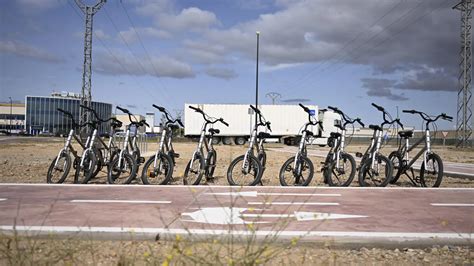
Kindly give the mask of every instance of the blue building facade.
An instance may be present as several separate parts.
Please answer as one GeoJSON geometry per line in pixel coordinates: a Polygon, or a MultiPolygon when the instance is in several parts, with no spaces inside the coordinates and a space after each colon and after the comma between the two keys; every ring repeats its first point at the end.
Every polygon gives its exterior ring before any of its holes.
{"type": "MultiPolygon", "coordinates": [[[[67,134],[72,127],[72,121],[56,109],[60,108],[73,114],[76,123],[79,123],[79,119],[80,97],[75,97],[61,96],[56,96],[45,97],[41,96],[26,96],[25,103],[26,103],[25,120],[25,131],[34,135],[42,133],[48,133],[56,135],[63,134],[67,134]]],[[[92,102],[92,108],[98,113],[100,118],[107,119],[112,116],[112,104],[100,102],[92,102]]],[[[110,128],[109,123],[103,123],[97,130],[101,133],[108,132],[110,128]]]]}

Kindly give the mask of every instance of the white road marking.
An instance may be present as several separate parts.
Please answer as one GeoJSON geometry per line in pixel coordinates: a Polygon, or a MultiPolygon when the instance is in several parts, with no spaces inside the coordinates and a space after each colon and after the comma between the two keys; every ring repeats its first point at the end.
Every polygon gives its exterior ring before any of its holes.
{"type": "Polygon", "coordinates": [[[177,234],[193,237],[198,236],[218,237],[230,235],[237,236],[264,237],[277,235],[281,239],[291,239],[295,237],[302,237],[303,239],[309,237],[324,237],[347,238],[384,239],[389,242],[393,241],[398,242],[401,240],[417,240],[434,241],[439,242],[440,239],[446,239],[457,240],[468,243],[473,239],[474,234],[470,233],[440,233],[430,232],[426,233],[400,232],[364,232],[342,231],[291,231],[237,230],[197,229],[186,229],[123,227],[95,227],[85,226],[81,227],[69,226],[32,226],[2,225],[0,230],[5,231],[27,232],[30,236],[33,233],[41,233],[50,235],[52,233],[74,233],[75,237],[77,233],[96,234],[104,233],[115,234],[122,234],[131,238],[136,237],[136,234],[149,234],[154,240],[159,233],[161,238],[175,239],[177,234]]]}
{"type": "Polygon", "coordinates": [[[474,207],[474,204],[466,203],[431,203],[430,205],[434,206],[443,207],[474,207]]]}
{"type": "Polygon", "coordinates": [[[342,196],[340,194],[318,193],[271,193],[252,191],[241,191],[239,192],[215,192],[205,193],[206,195],[225,196],[247,197],[268,196],[303,196],[307,197],[314,196],[338,197],[342,196]]]}
{"type": "Polygon", "coordinates": [[[328,206],[338,206],[339,204],[340,203],[320,202],[248,202],[249,205],[309,205],[328,206]]]}
{"type": "Polygon", "coordinates": [[[72,200],[69,202],[76,203],[122,203],[141,204],[169,204],[173,202],[169,201],[159,201],[139,200],[72,200]]]}
{"type": "MultiPolygon", "coordinates": [[[[152,189],[161,189],[165,188],[168,190],[172,189],[187,188],[191,191],[196,191],[199,189],[228,189],[236,189],[236,186],[216,185],[212,185],[200,187],[189,185],[143,185],[137,184],[132,185],[110,184],[58,184],[36,183],[1,183],[0,187],[23,186],[55,187],[75,187],[96,188],[100,187],[107,188],[121,188],[125,187],[131,189],[139,189],[143,188],[152,189]]],[[[398,190],[412,190],[421,191],[428,190],[441,191],[445,190],[450,191],[467,191],[474,192],[474,188],[468,188],[440,187],[436,188],[402,187],[331,187],[327,186],[307,187],[293,187],[271,186],[265,186],[264,189],[276,189],[295,190],[299,191],[306,190],[342,190],[340,191],[349,190],[371,190],[382,191],[387,190],[391,191],[398,190]]]]}
{"type": "Polygon", "coordinates": [[[337,214],[332,213],[310,212],[301,212],[297,211],[286,214],[281,214],[255,213],[243,213],[251,210],[247,208],[214,207],[205,207],[189,213],[182,213],[181,216],[189,216],[193,220],[181,220],[184,221],[211,224],[229,225],[232,224],[241,224],[264,223],[271,223],[266,221],[247,221],[242,218],[294,218],[298,221],[327,220],[334,219],[357,218],[365,218],[368,216],[359,215],[337,214]]]}
{"type": "Polygon", "coordinates": [[[8,199],[6,198],[0,198],[0,201],[6,201],[8,199]]]}

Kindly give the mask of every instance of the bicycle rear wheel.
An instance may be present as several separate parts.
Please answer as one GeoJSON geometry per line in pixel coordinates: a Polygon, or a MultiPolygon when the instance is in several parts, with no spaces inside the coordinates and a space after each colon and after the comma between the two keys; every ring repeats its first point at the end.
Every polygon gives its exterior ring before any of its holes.
{"type": "Polygon", "coordinates": [[[200,182],[204,173],[204,161],[201,155],[197,154],[196,154],[194,158],[188,162],[188,163],[185,170],[183,180],[184,185],[199,185],[200,182]],[[192,164],[192,169],[191,166],[191,162],[192,164]]]}
{"type": "Polygon", "coordinates": [[[147,184],[160,185],[165,185],[169,183],[172,177],[173,169],[174,166],[171,157],[165,154],[159,153],[156,163],[156,167],[154,168],[155,156],[150,157],[147,161],[143,167],[141,178],[143,183],[149,185],[147,184]]]}
{"type": "Polygon", "coordinates": [[[253,186],[257,185],[260,181],[263,173],[263,168],[259,160],[255,156],[248,154],[245,163],[245,155],[242,155],[234,159],[229,166],[227,172],[227,179],[229,184],[235,186],[253,186]]]}
{"type": "Polygon", "coordinates": [[[422,186],[427,187],[439,187],[442,181],[443,173],[444,172],[442,159],[436,154],[431,153],[427,155],[427,166],[423,161],[420,171],[420,178],[422,186]]]}
{"type": "Polygon", "coordinates": [[[391,161],[386,157],[378,153],[375,158],[376,162],[374,168],[375,169],[371,169],[372,160],[369,159],[365,160],[359,172],[359,185],[362,187],[383,187],[387,186],[391,179],[393,167],[391,161]]]}
{"type": "Polygon", "coordinates": [[[210,151],[207,157],[207,164],[205,173],[207,179],[212,179],[213,177],[216,166],[217,159],[217,155],[215,151],[210,151]]]}
{"type": "Polygon", "coordinates": [[[356,164],[354,158],[350,154],[344,153],[340,153],[339,167],[338,168],[336,160],[330,162],[328,167],[325,170],[324,174],[327,182],[329,186],[337,186],[342,187],[349,186],[353,180],[355,176],[356,170],[356,164]]]}
{"type": "Polygon", "coordinates": [[[124,153],[120,159],[120,155],[115,156],[113,160],[110,165],[107,178],[109,184],[130,184],[131,182],[136,176],[137,167],[136,162],[130,154],[124,153]]]}
{"type": "Polygon", "coordinates": [[[52,161],[47,173],[47,183],[63,183],[67,177],[69,173],[71,166],[71,159],[70,155],[65,152],[62,152],[59,156],[59,160],[57,156],[52,161]],[[56,161],[57,159],[57,163],[56,165],[56,161]]]}
{"type": "Polygon", "coordinates": [[[295,164],[295,157],[291,157],[285,162],[280,170],[279,178],[281,186],[307,186],[311,181],[313,177],[314,173],[314,167],[312,162],[306,157],[300,156],[296,162],[296,168],[294,168],[295,164]]]}
{"type": "Polygon", "coordinates": [[[390,182],[391,184],[395,184],[398,180],[401,174],[401,170],[403,166],[403,162],[401,154],[397,151],[393,151],[389,156],[388,158],[391,160],[393,167],[393,174],[392,178],[390,182]]]}

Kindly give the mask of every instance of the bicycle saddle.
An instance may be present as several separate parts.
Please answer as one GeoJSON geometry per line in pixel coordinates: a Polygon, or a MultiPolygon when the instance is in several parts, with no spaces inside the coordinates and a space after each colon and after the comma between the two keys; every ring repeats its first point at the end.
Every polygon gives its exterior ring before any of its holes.
{"type": "Polygon", "coordinates": [[[403,138],[409,138],[413,137],[413,130],[402,130],[398,132],[399,136],[403,138]]]}
{"type": "Polygon", "coordinates": [[[171,129],[178,129],[179,127],[180,126],[173,124],[171,124],[167,126],[171,129]]]}
{"type": "Polygon", "coordinates": [[[220,130],[219,129],[215,129],[211,128],[207,131],[209,131],[209,133],[213,134],[211,135],[215,134],[219,134],[220,132],[220,130]]]}
{"type": "Polygon", "coordinates": [[[341,137],[341,134],[336,132],[332,132],[331,131],[330,136],[334,138],[338,138],[341,137]]]}
{"type": "Polygon", "coordinates": [[[369,125],[369,128],[373,130],[383,131],[382,130],[382,128],[380,126],[376,125],[369,125]]]}
{"type": "Polygon", "coordinates": [[[269,138],[272,136],[268,133],[264,132],[260,132],[258,135],[258,138],[264,138],[262,139],[269,138]]]}
{"type": "Polygon", "coordinates": [[[311,131],[307,130],[303,131],[306,132],[307,136],[314,136],[314,133],[311,131]]]}

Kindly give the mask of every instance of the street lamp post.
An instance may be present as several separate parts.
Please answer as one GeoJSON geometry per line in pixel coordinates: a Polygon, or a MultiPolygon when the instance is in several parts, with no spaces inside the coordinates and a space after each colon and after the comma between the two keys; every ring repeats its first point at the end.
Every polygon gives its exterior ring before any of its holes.
{"type": "MultiPolygon", "coordinates": [[[[259,65],[259,38],[260,32],[258,31],[256,31],[257,41],[257,46],[256,63],[256,90],[255,103],[255,107],[258,108],[258,85],[259,65]]],[[[257,126],[257,114],[255,114],[255,129],[257,126]]]]}
{"type": "Polygon", "coordinates": [[[12,99],[13,98],[9,97],[10,101],[10,110],[9,125],[9,131],[11,134],[11,129],[12,113],[12,99]]]}

